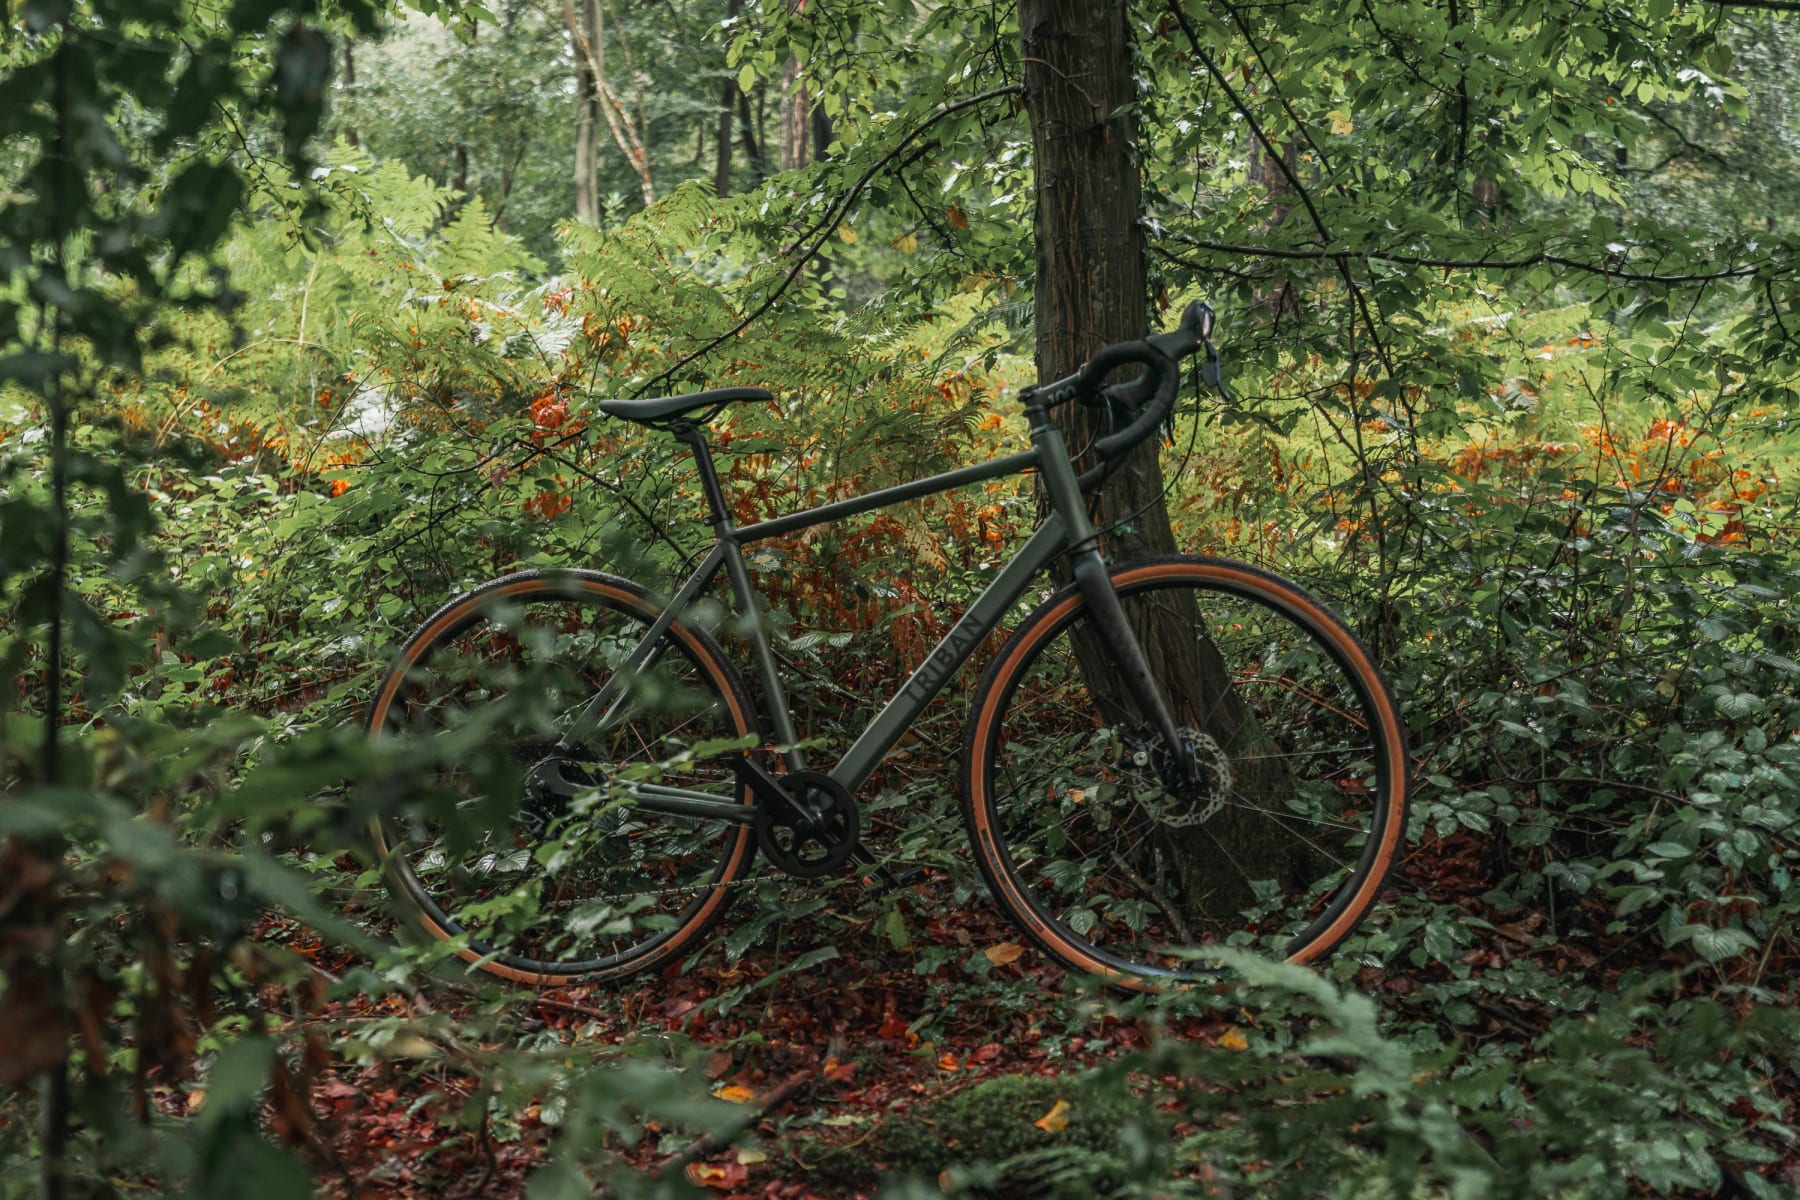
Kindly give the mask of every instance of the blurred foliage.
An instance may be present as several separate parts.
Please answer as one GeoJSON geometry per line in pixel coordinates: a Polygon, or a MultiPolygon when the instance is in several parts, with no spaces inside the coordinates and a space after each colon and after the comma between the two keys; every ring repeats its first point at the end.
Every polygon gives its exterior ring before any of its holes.
{"type": "MultiPolygon", "coordinates": [[[[370,799],[342,783],[385,764],[346,725],[393,645],[448,594],[517,565],[596,564],[665,584],[703,542],[697,481],[669,440],[599,417],[598,398],[745,383],[772,387],[774,405],[735,407],[713,430],[738,516],[750,521],[1016,449],[1032,286],[1030,133],[1008,95],[934,115],[1019,76],[1009,11],[976,4],[788,4],[612,6],[620,84],[641,103],[658,203],[643,208],[629,163],[602,144],[603,227],[570,225],[574,63],[556,6],[415,3],[404,21],[372,4],[28,2],[7,18],[0,97],[0,770],[7,860],[0,1024],[46,1030],[42,1052],[0,1041],[9,1098],[0,1144],[45,1172],[0,1190],[304,1193],[319,1168],[303,1107],[326,1052],[305,1021],[321,1005],[382,996],[383,1015],[328,1051],[387,1063],[424,1046],[471,1095],[454,1128],[482,1134],[533,1106],[560,1140],[532,1194],[586,1193],[660,1112],[674,1129],[723,1121],[688,1072],[574,1058],[496,994],[444,1015],[418,1004],[420,963],[332,913],[369,904],[358,844],[370,799]],[[832,125],[832,142],[802,168],[775,171],[783,77],[793,70],[832,125]],[[369,963],[332,983],[266,932],[269,909],[304,918],[369,963]],[[711,195],[717,106],[727,80],[748,98],[760,160],[734,142],[729,197],[711,195]]],[[[1330,596],[1379,651],[1408,710],[1418,762],[1417,826],[1391,902],[1322,974],[1244,962],[1234,989],[1126,1013],[1172,1034],[1096,1084],[1125,1113],[1054,1146],[1029,1141],[1051,1086],[966,1098],[953,1123],[1014,1105],[1018,1141],[958,1157],[942,1185],[966,1193],[1457,1195],[1781,1194],[1794,1184],[1800,733],[1795,407],[1799,148],[1789,20],[1718,6],[1512,0],[1486,5],[1133,5],[1157,312],[1204,290],[1219,299],[1235,403],[1185,410],[1164,462],[1183,543],[1293,572],[1330,596]]],[[[755,552],[805,733],[829,747],[854,730],[1033,524],[1035,500],[1009,481],[769,542],[755,552]]],[[[949,873],[955,904],[974,901],[942,781],[960,713],[946,700],[875,783],[875,836],[949,873]]],[[[911,901],[857,902],[943,1005],[996,991],[983,955],[908,928],[911,901]]],[[[730,963],[820,910],[814,902],[740,913],[723,950],[730,963]]]]}

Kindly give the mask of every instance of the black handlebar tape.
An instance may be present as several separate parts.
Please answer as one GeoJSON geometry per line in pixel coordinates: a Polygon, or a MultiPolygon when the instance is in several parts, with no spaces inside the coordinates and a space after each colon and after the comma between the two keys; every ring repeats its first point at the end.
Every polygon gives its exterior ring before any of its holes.
{"type": "Polygon", "coordinates": [[[1134,361],[1148,367],[1150,377],[1154,379],[1155,393],[1150,402],[1139,407],[1130,423],[1123,429],[1095,440],[1090,449],[1102,458],[1109,458],[1134,445],[1150,434],[1164,418],[1175,399],[1179,386],[1179,370],[1175,362],[1146,342],[1135,342],[1107,347],[1090,362],[1096,382],[1105,371],[1134,361]]]}

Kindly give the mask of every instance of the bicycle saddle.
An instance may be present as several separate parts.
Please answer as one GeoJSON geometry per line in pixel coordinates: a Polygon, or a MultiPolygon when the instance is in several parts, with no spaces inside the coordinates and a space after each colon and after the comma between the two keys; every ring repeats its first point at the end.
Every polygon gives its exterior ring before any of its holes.
{"type": "Polygon", "coordinates": [[[670,420],[696,410],[710,408],[714,410],[701,419],[708,419],[727,404],[741,402],[768,402],[774,397],[767,389],[754,387],[730,387],[683,395],[645,399],[613,399],[600,402],[597,406],[603,414],[645,424],[653,424],[670,420]]]}

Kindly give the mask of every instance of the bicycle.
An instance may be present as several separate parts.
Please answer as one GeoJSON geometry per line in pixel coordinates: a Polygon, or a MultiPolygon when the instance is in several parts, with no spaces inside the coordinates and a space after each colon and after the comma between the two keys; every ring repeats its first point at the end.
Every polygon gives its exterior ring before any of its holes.
{"type": "Polygon", "coordinates": [[[1182,555],[1107,566],[1083,496],[1173,411],[1183,359],[1204,347],[1207,380],[1222,391],[1211,309],[1194,304],[1173,332],[1106,347],[1071,377],[1024,391],[1030,450],[741,527],[733,522],[703,430],[729,404],[772,400],[765,389],[737,387],[664,398],[601,401],[601,413],[668,432],[691,451],[715,536],[710,550],[666,603],[631,580],[594,570],[528,571],[492,580],[446,603],[409,638],[377,693],[366,723],[371,736],[426,735],[455,750],[430,784],[482,818],[464,835],[436,817],[378,818],[374,832],[392,887],[431,933],[485,972],[530,985],[613,979],[666,967],[704,942],[758,853],[789,875],[818,878],[875,858],[862,845],[856,792],[965,661],[1059,559],[1068,574],[1011,633],[981,680],[963,739],[961,813],[989,892],[1032,943],[1071,970],[1146,991],[1205,974],[1208,945],[1247,938],[1298,962],[1323,956],[1353,930],[1377,897],[1405,830],[1408,777],[1404,730],[1389,688],[1366,648],[1320,601],[1275,574],[1228,560],[1182,555]],[[832,767],[808,769],[743,553],[744,545],[934,493],[1034,470],[1049,507],[1040,525],[832,767]],[[1070,402],[1105,406],[1112,420],[1089,448],[1097,465],[1079,474],[1051,412],[1070,402]],[[725,610],[704,597],[722,571],[755,672],[762,709],[714,636],[725,610]],[[1134,364],[1137,378],[1108,384],[1114,371],[1134,364]]]}

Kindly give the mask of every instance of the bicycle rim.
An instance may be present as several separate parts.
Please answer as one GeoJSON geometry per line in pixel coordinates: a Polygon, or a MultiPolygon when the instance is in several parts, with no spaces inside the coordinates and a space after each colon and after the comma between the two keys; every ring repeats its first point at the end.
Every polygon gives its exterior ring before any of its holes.
{"type": "Polygon", "coordinates": [[[1263,571],[1219,560],[1174,557],[1115,569],[1112,579],[1202,772],[1197,782],[1169,771],[1174,760],[1109,666],[1091,611],[1072,588],[1047,601],[1007,643],[987,674],[965,738],[964,812],[979,864],[991,890],[1033,941],[1069,967],[1130,988],[1151,989],[1213,969],[1209,948],[1242,944],[1298,962],[1317,958],[1345,938],[1374,902],[1405,828],[1406,763],[1403,731],[1390,693],[1365,648],[1330,612],[1304,591],[1263,571]]]}
{"type": "Polygon", "coordinates": [[[371,735],[406,739],[430,765],[382,779],[384,816],[376,830],[392,887],[434,937],[456,940],[459,956],[500,977],[536,984],[622,976],[656,967],[691,949],[724,911],[731,883],[747,869],[754,845],[747,826],[648,812],[628,799],[631,781],[673,784],[749,805],[751,797],[717,757],[720,746],[739,742],[754,729],[741,684],[706,635],[677,624],[661,637],[611,717],[573,746],[561,743],[577,716],[637,646],[657,615],[654,606],[637,586],[594,572],[508,577],[451,602],[413,636],[370,710],[371,735]]]}

